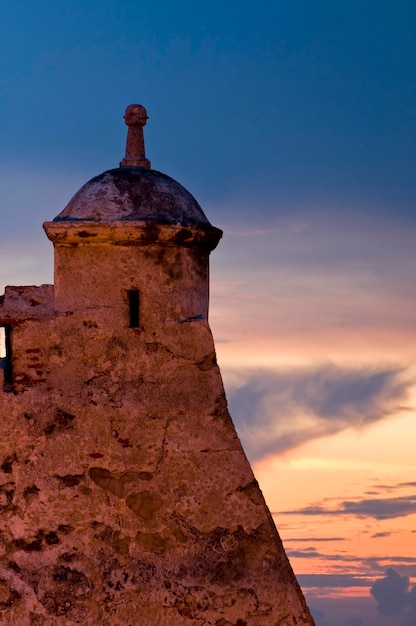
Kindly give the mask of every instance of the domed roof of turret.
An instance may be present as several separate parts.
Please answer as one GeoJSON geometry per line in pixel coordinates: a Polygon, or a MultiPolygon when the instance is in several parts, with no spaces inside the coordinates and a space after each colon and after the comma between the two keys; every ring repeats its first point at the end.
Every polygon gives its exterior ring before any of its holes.
{"type": "Polygon", "coordinates": [[[53,221],[76,221],[81,220],[110,222],[115,221],[146,221],[164,224],[198,225],[211,226],[196,199],[180,184],[168,176],[155,170],[134,166],[122,166],[115,169],[109,170],[91,179],[75,194],[66,207],[53,221]]]}
{"type": "Polygon", "coordinates": [[[125,158],[121,162],[119,168],[109,170],[91,179],[77,192],[63,211],[55,218],[53,222],[67,222],[86,221],[103,222],[134,221],[193,226],[212,227],[195,198],[180,184],[168,176],[150,168],[150,163],[145,156],[143,130],[147,117],[146,109],[140,105],[134,104],[127,107],[124,118],[128,129],[125,158]]]}

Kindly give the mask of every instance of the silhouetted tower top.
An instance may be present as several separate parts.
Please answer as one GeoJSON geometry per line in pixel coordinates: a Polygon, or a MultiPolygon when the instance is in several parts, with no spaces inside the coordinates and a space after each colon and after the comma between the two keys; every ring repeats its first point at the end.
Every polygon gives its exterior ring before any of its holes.
{"type": "Polygon", "coordinates": [[[103,222],[135,222],[137,226],[148,224],[170,225],[178,227],[184,244],[202,240],[210,250],[215,248],[223,232],[212,226],[195,198],[181,185],[170,177],[158,171],[150,169],[150,162],[145,156],[143,128],[148,118],[146,110],[142,105],[133,104],[128,106],[124,117],[128,128],[125,158],[120,162],[120,167],[106,171],[90,180],[76,193],[62,212],[54,219],[52,223],[86,221],[94,223],[103,222]]]}

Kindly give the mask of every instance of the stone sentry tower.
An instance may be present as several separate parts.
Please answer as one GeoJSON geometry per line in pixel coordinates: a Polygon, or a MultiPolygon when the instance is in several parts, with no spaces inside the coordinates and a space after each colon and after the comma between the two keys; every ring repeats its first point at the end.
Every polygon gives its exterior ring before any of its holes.
{"type": "Polygon", "coordinates": [[[109,170],[87,182],[54,220],[43,225],[55,248],[55,286],[7,287],[0,301],[0,324],[5,329],[7,353],[0,371],[0,624],[23,626],[87,625],[92,626],[300,626],[314,623],[292,571],[273,522],[234,429],[227,406],[208,321],[208,259],[223,233],[211,225],[196,201],[179,183],[151,168],[144,151],[143,129],[147,116],[144,106],[130,105],[125,116],[128,132],[126,156],[117,169],[109,170]]]}

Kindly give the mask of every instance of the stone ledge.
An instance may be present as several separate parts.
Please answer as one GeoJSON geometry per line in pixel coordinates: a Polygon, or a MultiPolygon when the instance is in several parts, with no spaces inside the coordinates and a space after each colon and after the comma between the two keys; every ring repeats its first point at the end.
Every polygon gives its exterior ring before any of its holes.
{"type": "Polygon", "coordinates": [[[55,245],[96,245],[107,244],[128,246],[133,245],[143,245],[156,244],[165,246],[198,247],[211,251],[216,247],[222,235],[222,231],[216,227],[208,226],[192,226],[159,224],[143,221],[125,221],[99,222],[83,220],[72,220],[74,221],[46,222],[42,225],[48,237],[55,245]]]}

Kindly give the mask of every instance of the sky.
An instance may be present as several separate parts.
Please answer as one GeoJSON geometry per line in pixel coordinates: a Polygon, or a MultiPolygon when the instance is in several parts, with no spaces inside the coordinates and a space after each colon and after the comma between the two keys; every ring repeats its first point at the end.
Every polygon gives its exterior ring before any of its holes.
{"type": "Polygon", "coordinates": [[[181,182],[198,200],[211,222],[225,233],[211,257],[210,321],[233,419],[318,626],[414,626],[416,619],[416,327],[416,173],[416,5],[411,0],[351,0],[347,2],[328,0],[211,0],[141,3],[130,0],[41,0],[2,5],[0,30],[0,285],[53,282],[53,251],[40,226],[60,212],[84,181],[117,165],[124,155],[125,129],[122,117],[128,103],[144,104],[150,116],[145,131],[147,156],[154,167],[181,182]]]}

